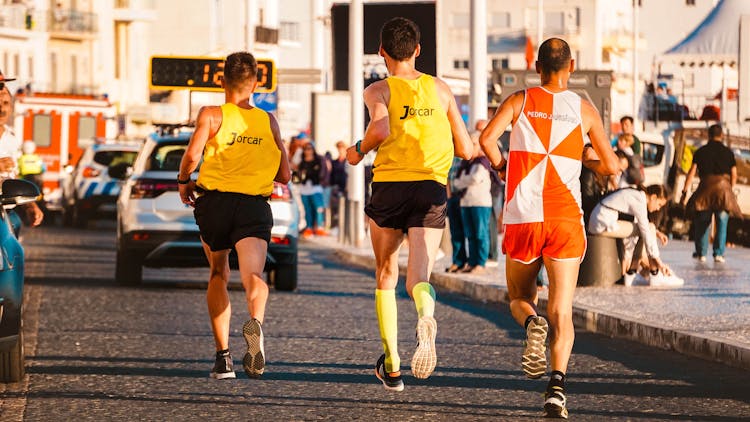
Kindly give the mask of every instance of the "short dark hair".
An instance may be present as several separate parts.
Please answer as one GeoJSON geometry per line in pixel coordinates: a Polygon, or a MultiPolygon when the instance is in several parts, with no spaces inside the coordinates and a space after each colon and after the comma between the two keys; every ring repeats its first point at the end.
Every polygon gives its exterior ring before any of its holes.
{"type": "Polygon", "coordinates": [[[631,124],[635,122],[634,121],[633,117],[629,116],[630,115],[626,115],[622,117],[621,116],[620,122],[621,124],[625,122],[626,121],[630,121],[631,124]]]}
{"type": "Polygon", "coordinates": [[[660,184],[654,184],[646,187],[645,192],[647,196],[654,195],[658,198],[663,199],[668,199],[670,196],[670,192],[668,188],[664,185],[660,184]]]}
{"type": "Polygon", "coordinates": [[[710,140],[716,139],[721,137],[723,132],[722,126],[719,124],[712,124],[708,129],[708,136],[710,140]]]}
{"type": "Polygon", "coordinates": [[[257,80],[257,64],[256,60],[252,54],[248,52],[235,52],[226,57],[224,69],[224,82],[226,87],[231,88],[238,88],[247,82],[257,80]]]}
{"type": "Polygon", "coordinates": [[[400,17],[395,17],[386,22],[381,28],[380,39],[381,44],[385,52],[391,57],[396,60],[401,61],[408,59],[413,55],[420,41],[420,31],[418,26],[412,21],[406,18],[400,17]]]}
{"type": "Polygon", "coordinates": [[[628,155],[624,151],[617,149],[619,150],[614,151],[616,156],[620,159],[624,158],[627,159],[630,164],[630,159],[628,155]]]}
{"type": "Polygon", "coordinates": [[[543,73],[548,74],[562,70],[568,67],[572,58],[570,49],[567,42],[559,38],[551,38],[546,40],[540,45],[538,53],[538,59],[543,73]]]}

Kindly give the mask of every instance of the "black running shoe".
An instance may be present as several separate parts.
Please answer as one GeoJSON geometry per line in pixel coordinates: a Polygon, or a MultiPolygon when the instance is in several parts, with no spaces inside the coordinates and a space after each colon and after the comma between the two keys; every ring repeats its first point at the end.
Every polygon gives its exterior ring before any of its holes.
{"type": "Polygon", "coordinates": [[[528,378],[533,379],[538,379],[545,373],[547,364],[546,359],[546,349],[545,342],[547,337],[548,325],[547,320],[540,316],[535,316],[529,323],[526,329],[527,333],[527,338],[525,344],[525,349],[522,358],[522,368],[528,378]]]}
{"type": "Polygon", "coordinates": [[[264,346],[264,340],[260,322],[253,318],[243,324],[243,335],[247,344],[247,351],[243,359],[243,367],[247,375],[252,378],[259,378],[264,372],[265,363],[264,346]]]}
{"type": "Polygon", "coordinates": [[[378,379],[382,382],[385,389],[389,391],[394,391],[399,392],[404,390],[404,384],[401,375],[393,376],[389,375],[389,373],[385,371],[385,354],[381,355],[376,364],[375,370],[375,374],[378,379]]]}
{"type": "Polygon", "coordinates": [[[546,418],[557,418],[568,419],[568,412],[566,408],[566,398],[561,390],[557,390],[545,393],[544,416],[546,418]]]}
{"type": "Polygon", "coordinates": [[[210,374],[211,378],[219,380],[226,379],[232,379],[237,378],[233,369],[233,365],[231,356],[228,352],[227,354],[221,356],[217,356],[212,370],[210,374]]]}

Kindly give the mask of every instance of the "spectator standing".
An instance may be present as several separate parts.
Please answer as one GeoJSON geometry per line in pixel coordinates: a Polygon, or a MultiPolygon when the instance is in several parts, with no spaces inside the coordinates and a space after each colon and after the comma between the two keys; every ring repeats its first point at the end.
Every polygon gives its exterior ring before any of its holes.
{"type": "Polygon", "coordinates": [[[455,184],[455,180],[461,164],[464,160],[459,157],[454,157],[451,167],[448,174],[447,193],[447,201],[446,210],[449,228],[452,251],[452,262],[450,266],[446,268],[446,272],[453,273],[462,271],[467,267],[468,255],[464,230],[461,213],[461,206],[460,202],[461,198],[464,193],[464,189],[459,189],[455,184]]]}
{"type": "MultiPolygon", "coordinates": [[[[5,179],[18,177],[18,160],[21,155],[21,143],[13,131],[8,124],[8,122],[12,114],[13,104],[13,99],[6,82],[14,81],[16,78],[6,78],[0,71],[0,183],[5,179]]],[[[20,219],[26,224],[32,226],[38,226],[42,222],[44,215],[42,211],[35,201],[17,208],[20,213],[20,219]]],[[[10,214],[14,227],[14,231],[19,234],[20,226],[19,215],[13,210],[10,214]]]]}
{"type": "Polygon", "coordinates": [[[464,191],[460,200],[462,222],[465,236],[468,241],[468,267],[462,271],[474,274],[481,274],[485,272],[485,266],[488,258],[490,245],[490,234],[489,225],[492,214],[492,196],[490,192],[493,177],[497,180],[497,173],[492,170],[489,161],[480,148],[478,138],[474,141],[474,158],[462,162],[453,185],[464,191]]]}
{"type": "Polygon", "coordinates": [[[621,117],[620,121],[621,127],[621,134],[628,135],[632,135],[633,139],[632,145],[633,154],[640,155],[642,150],[641,143],[640,139],[634,134],[634,122],[633,117],[628,115],[621,117]]]}
{"type": "Polygon", "coordinates": [[[640,155],[635,153],[633,148],[634,142],[634,135],[622,134],[618,136],[616,149],[626,154],[628,161],[628,166],[622,175],[624,179],[622,183],[624,185],[637,186],[642,185],[645,177],[643,162],[640,155]]]}
{"type": "Polygon", "coordinates": [[[313,235],[327,235],[325,228],[325,211],[326,207],[323,192],[323,186],[327,184],[329,173],[324,157],[318,155],[312,142],[308,142],[302,148],[302,158],[297,168],[297,172],[299,177],[299,191],[304,208],[305,214],[305,218],[307,226],[303,232],[303,237],[309,237],[313,235]]]}
{"type": "Polygon", "coordinates": [[[339,219],[338,212],[338,206],[340,198],[347,198],[347,185],[348,177],[346,169],[346,152],[347,146],[343,141],[339,141],[335,144],[337,151],[337,157],[331,161],[330,185],[332,190],[331,193],[331,203],[330,203],[332,219],[332,226],[338,226],[339,219]]]}
{"type": "Polygon", "coordinates": [[[23,142],[22,147],[22,154],[18,161],[19,169],[19,173],[22,178],[35,184],[42,191],[42,175],[45,170],[45,166],[41,157],[35,153],[36,146],[33,141],[28,140],[23,142]]]}
{"type": "Polygon", "coordinates": [[[709,237],[709,228],[713,216],[715,220],[716,228],[713,245],[713,255],[715,262],[724,262],[728,221],[730,216],[742,218],[742,214],[733,191],[737,181],[737,170],[735,158],[733,152],[722,143],[723,137],[723,131],[721,125],[716,124],[709,127],[708,132],[708,142],[694,153],[692,165],[685,179],[680,202],[686,206],[689,215],[693,215],[694,238],[695,250],[693,257],[704,263],[706,259],[709,237]],[[700,179],[699,187],[687,201],[688,190],[697,172],[700,179]]]}

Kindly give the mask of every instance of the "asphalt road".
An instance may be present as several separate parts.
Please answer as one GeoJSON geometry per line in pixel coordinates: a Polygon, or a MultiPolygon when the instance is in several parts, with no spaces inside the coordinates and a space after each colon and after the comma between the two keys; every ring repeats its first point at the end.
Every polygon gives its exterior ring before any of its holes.
{"type": "MultiPolygon", "coordinates": [[[[25,382],[0,386],[0,421],[135,420],[141,421],[234,420],[516,420],[539,418],[546,381],[526,380],[520,368],[523,331],[513,322],[506,308],[481,304],[446,294],[438,296],[438,368],[429,380],[416,380],[407,368],[413,351],[416,313],[402,288],[399,294],[400,353],[404,364],[406,389],[400,393],[386,392],[373,374],[373,365],[382,352],[374,309],[374,282],[372,272],[349,268],[337,262],[331,251],[301,242],[299,291],[288,293],[272,291],[264,326],[268,364],[261,380],[248,379],[241,369],[244,342],[239,330],[247,315],[241,290],[231,290],[233,320],[230,342],[239,379],[216,381],[209,378],[214,349],[202,288],[208,269],[148,270],[143,287],[121,287],[114,284],[114,230],[105,224],[84,231],[47,227],[25,230],[27,289],[25,324],[28,375],[25,382]]],[[[601,336],[578,331],[568,375],[568,406],[573,420],[744,420],[750,417],[749,372],[601,336]]]]}

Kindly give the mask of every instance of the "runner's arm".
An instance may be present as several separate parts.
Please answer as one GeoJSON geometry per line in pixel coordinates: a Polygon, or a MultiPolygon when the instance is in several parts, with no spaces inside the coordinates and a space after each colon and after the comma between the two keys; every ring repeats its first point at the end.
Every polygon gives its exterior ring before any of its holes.
{"type": "Polygon", "coordinates": [[[365,89],[363,95],[365,104],[368,109],[370,120],[365,132],[364,136],[359,145],[359,151],[356,150],[356,145],[350,146],[347,150],[347,159],[351,165],[355,165],[360,162],[366,153],[378,147],[390,134],[390,126],[388,108],[388,101],[386,97],[388,86],[386,81],[382,80],[372,84],[365,89]]]}
{"type": "MultiPolygon", "coordinates": [[[[201,107],[196,120],[196,126],[181,161],[177,179],[179,180],[189,180],[190,176],[197,167],[200,161],[204,147],[207,141],[216,134],[221,123],[221,111],[220,107],[211,106],[201,107]]],[[[193,191],[193,183],[189,181],[188,183],[182,183],[178,184],[179,193],[183,204],[194,205],[195,197],[193,191]]]]}
{"type": "Polygon", "coordinates": [[[451,126],[452,140],[454,148],[454,155],[464,159],[471,159],[473,154],[473,146],[472,141],[462,118],[454,97],[449,87],[445,82],[438,78],[434,78],[437,89],[443,105],[447,103],[446,111],[450,126],[451,126]]]}
{"type": "Polygon", "coordinates": [[[607,176],[616,174],[620,172],[619,165],[619,161],[612,148],[610,143],[606,137],[606,134],[598,112],[595,107],[585,100],[582,100],[581,106],[584,132],[588,135],[592,145],[599,158],[599,162],[593,161],[588,163],[587,166],[598,174],[607,176]]]}
{"type": "Polygon", "coordinates": [[[505,165],[505,159],[502,154],[497,142],[500,136],[506,129],[517,117],[520,113],[523,105],[524,91],[518,91],[505,99],[479,136],[479,142],[482,149],[489,160],[493,168],[497,169],[505,165]]]}
{"type": "Polygon", "coordinates": [[[286,149],[283,144],[278,123],[274,116],[272,114],[268,114],[270,123],[271,130],[273,134],[275,142],[281,153],[281,156],[278,170],[276,175],[274,181],[284,184],[287,184],[291,178],[291,174],[290,165],[286,149]]]}

